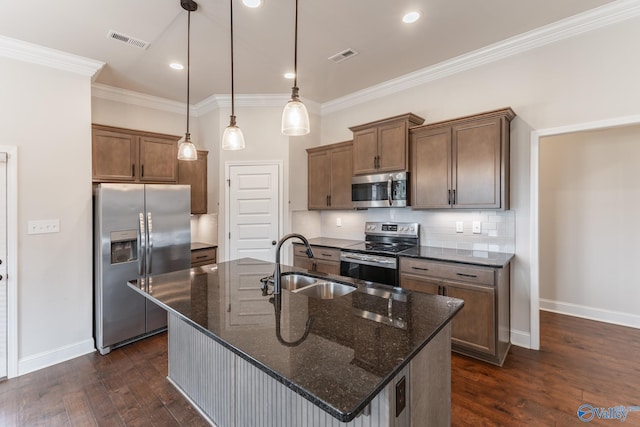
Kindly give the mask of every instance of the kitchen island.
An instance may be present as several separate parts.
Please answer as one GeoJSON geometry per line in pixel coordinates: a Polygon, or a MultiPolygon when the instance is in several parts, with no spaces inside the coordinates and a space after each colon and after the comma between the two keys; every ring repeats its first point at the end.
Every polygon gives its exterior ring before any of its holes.
{"type": "MultiPolygon", "coordinates": [[[[260,288],[260,278],[273,273],[273,264],[253,259],[242,259],[149,277],[147,282],[129,282],[129,286],[167,309],[169,320],[169,380],[215,425],[222,427],[255,425],[268,426],[373,426],[449,425],[450,416],[450,320],[462,307],[462,301],[454,298],[412,292],[382,285],[368,284],[346,277],[326,275],[321,278],[352,285],[356,291],[330,299],[323,299],[285,290],[279,295],[264,295],[260,288]]],[[[282,266],[283,273],[295,271],[317,275],[298,268],[282,266]]]]}

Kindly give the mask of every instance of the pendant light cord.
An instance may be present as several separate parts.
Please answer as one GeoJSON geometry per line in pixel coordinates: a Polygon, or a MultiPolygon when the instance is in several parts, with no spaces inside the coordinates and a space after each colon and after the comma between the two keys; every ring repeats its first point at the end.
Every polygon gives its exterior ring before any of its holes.
{"type": "Polygon", "coordinates": [[[190,100],[190,23],[191,19],[190,18],[191,12],[189,9],[188,14],[188,26],[187,49],[187,123],[187,134],[189,134],[189,122],[190,100]]]}
{"type": "Polygon", "coordinates": [[[297,49],[298,43],[298,0],[296,0],[295,13],[295,26],[294,49],[294,87],[298,88],[297,87],[297,53],[298,47],[297,49]]]}
{"type": "Polygon", "coordinates": [[[231,108],[232,108],[231,112],[232,120],[235,125],[234,92],[234,40],[233,21],[234,23],[233,16],[233,0],[230,0],[230,20],[231,42],[231,108]]]}

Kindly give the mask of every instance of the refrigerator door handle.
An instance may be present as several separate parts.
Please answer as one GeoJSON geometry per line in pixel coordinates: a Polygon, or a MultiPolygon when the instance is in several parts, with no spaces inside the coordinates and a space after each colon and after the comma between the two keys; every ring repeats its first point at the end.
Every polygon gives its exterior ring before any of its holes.
{"type": "Polygon", "coordinates": [[[152,217],[152,213],[148,211],[147,218],[148,244],[147,247],[147,257],[146,261],[147,267],[147,274],[152,274],[152,266],[153,244],[153,236],[152,217]]]}
{"type": "Polygon", "coordinates": [[[144,276],[145,263],[144,262],[144,251],[146,251],[146,237],[145,226],[144,215],[141,211],[139,214],[139,221],[138,246],[137,254],[138,258],[138,268],[139,276],[144,276]]]}

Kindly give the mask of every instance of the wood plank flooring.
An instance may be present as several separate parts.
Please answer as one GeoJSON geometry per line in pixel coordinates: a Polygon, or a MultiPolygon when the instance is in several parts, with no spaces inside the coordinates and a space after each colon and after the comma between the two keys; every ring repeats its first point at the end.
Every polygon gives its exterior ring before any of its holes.
{"type": "MultiPolygon", "coordinates": [[[[585,402],[601,407],[640,405],[640,330],[541,312],[541,350],[537,352],[513,346],[502,368],[454,354],[452,358],[452,426],[558,426],[585,425],[577,416],[577,408],[585,402]]],[[[0,426],[203,426],[208,425],[167,380],[167,341],[164,333],[116,350],[105,356],[94,353],[29,374],[0,383],[0,426]]],[[[623,426],[640,426],[640,412],[630,412],[623,426]]],[[[596,418],[586,425],[603,426],[618,425],[619,420],[600,420],[596,418]]]]}

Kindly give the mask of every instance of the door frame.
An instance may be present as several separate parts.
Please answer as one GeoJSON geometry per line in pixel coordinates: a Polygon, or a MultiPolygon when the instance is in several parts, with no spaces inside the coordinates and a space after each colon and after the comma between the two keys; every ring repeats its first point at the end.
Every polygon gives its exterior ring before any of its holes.
{"type": "Polygon", "coordinates": [[[583,131],[598,130],[640,124],[640,115],[634,115],[589,122],[531,131],[530,143],[530,216],[531,220],[530,241],[530,349],[540,350],[540,333],[539,268],[539,190],[540,160],[539,156],[540,144],[540,138],[583,131]]]}
{"type": "Polygon", "coordinates": [[[288,210],[284,210],[284,162],[280,160],[269,160],[265,161],[225,161],[225,176],[224,180],[225,196],[225,205],[224,209],[225,217],[225,225],[224,232],[221,237],[223,242],[225,261],[230,259],[230,247],[229,243],[230,223],[230,168],[236,166],[264,166],[273,165],[277,166],[278,172],[278,207],[279,211],[278,220],[278,234],[281,235],[284,229],[284,224],[288,223],[288,210]]]}
{"type": "Polygon", "coordinates": [[[17,290],[18,280],[18,177],[17,173],[18,163],[18,150],[17,146],[0,145],[0,152],[7,152],[7,279],[7,377],[12,378],[18,376],[18,294],[17,290]]]}

